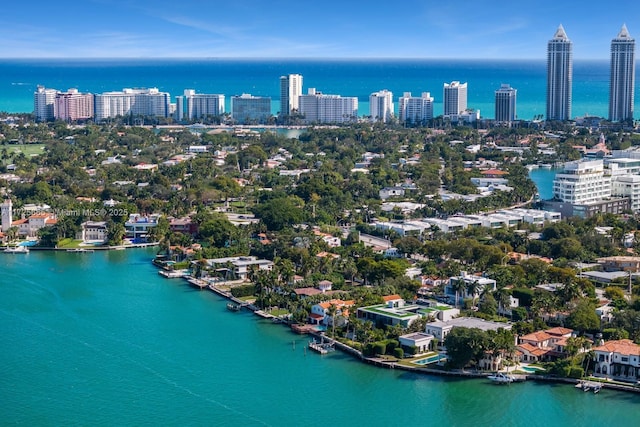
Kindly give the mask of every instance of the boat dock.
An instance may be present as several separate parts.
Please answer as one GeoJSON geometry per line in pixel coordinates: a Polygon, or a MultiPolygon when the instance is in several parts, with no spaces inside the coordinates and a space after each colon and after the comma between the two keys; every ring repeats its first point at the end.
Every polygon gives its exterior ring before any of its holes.
{"type": "Polygon", "coordinates": [[[323,355],[328,353],[331,352],[335,351],[334,345],[333,342],[323,342],[325,341],[317,342],[314,338],[314,340],[309,342],[308,347],[313,350],[323,355]]]}
{"type": "Polygon", "coordinates": [[[188,270],[159,270],[158,273],[162,276],[166,278],[181,278],[186,276],[190,273],[189,272],[188,270]]]}

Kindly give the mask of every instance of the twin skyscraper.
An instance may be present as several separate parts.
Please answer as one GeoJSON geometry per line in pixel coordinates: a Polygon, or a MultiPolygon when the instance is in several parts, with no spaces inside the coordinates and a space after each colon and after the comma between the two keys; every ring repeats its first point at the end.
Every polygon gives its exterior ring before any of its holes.
{"type": "MultiPolygon", "coordinates": [[[[546,116],[547,120],[567,121],[571,119],[572,81],[573,72],[572,49],[573,45],[561,24],[552,39],[548,42],[547,55],[547,89],[546,116]]],[[[618,35],[611,41],[610,77],[609,120],[615,122],[633,121],[635,79],[635,41],[630,35],[625,25],[623,25],[618,35]]]]}

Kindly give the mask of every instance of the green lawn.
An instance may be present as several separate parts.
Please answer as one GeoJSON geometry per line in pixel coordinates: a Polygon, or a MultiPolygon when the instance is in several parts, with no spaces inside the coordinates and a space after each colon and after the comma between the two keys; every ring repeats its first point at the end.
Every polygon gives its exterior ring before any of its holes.
{"type": "Polygon", "coordinates": [[[82,240],[77,240],[69,238],[66,238],[60,241],[59,240],[57,247],[60,248],[69,249],[73,249],[80,248],[80,244],[82,243],[82,240]]]}
{"type": "Polygon", "coordinates": [[[11,162],[18,155],[23,152],[26,157],[30,157],[33,155],[38,155],[42,154],[45,146],[44,144],[21,144],[15,145],[4,145],[0,147],[0,150],[6,148],[8,152],[11,157],[11,162]]]}

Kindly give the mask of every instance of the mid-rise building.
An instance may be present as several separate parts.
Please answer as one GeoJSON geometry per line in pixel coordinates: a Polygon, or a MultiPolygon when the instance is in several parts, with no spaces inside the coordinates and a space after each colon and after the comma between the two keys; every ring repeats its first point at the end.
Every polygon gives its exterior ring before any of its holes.
{"type": "Polygon", "coordinates": [[[287,116],[299,111],[299,97],[302,95],[303,79],[302,75],[296,74],[291,74],[280,77],[280,116],[287,116]]]}
{"type": "Polygon", "coordinates": [[[180,107],[177,100],[176,105],[176,110],[179,118],[181,112],[187,119],[199,119],[205,117],[216,117],[222,115],[224,111],[225,96],[221,94],[198,94],[192,89],[187,89],[184,91],[184,95],[180,100],[180,107]],[[182,111],[178,110],[182,107],[182,111]]]}
{"type": "Polygon", "coordinates": [[[635,80],[635,41],[630,35],[625,25],[623,25],[617,37],[612,40],[611,45],[610,84],[609,117],[609,121],[624,121],[633,120],[635,80]]]}
{"type": "Polygon", "coordinates": [[[516,120],[516,100],[517,90],[513,88],[508,84],[502,84],[500,88],[495,91],[495,120],[498,122],[512,122],[516,120]]]}
{"type": "Polygon", "coordinates": [[[261,97],[253,96],[250,94],[243,94],[239,96],[233,96],[231,99],[231,114],[233,118],[237,123],[241,124],[266,123],[271,114],[271,97],[261,97]]]}
{"type": "Polygon", "coordinates": [[[553,190],[554,198],[566,203],[577,204],[586,204],[594,202],[598,202],[611,196],[611,178],[604,173],[604,165],[602,160],[593,160],[589,161],[575,161],[566,163],[563,171],[557,174],[553,183],[553,190]]]}
{"type": "Polygon", "coordinates": [[[429,92],[423,92],[420,97],[412,97],[410,92],[406,92],[398,100],[398,109],[399,119],[401,123],[423,124],[433,119],[433,109],[434,99],[429,92]]]}
{"type": "Polygon", "coordinates": [[[45,88],[44,86],[38,85],[35,93],[34,91],[34,113],[36,121],[42,122],[44,121],[53,120],[55,116],[54,111],[55,100],[58,90],[45,88]]]}
{"type": "Polygon", "coordinates": [[[152,88],[134,89],[126,88],[121,91],[107,92],[95,95],[95,113],[96,121],[102,121],[106,119],[122,116],[169,117],[170,108],[170,94],[165,92],[161,92],[156,88],[152,88]]]}
{"type": "Polygon", "coordinates": [[[70,89],[66,92],[57,93],[55,97],[54,108],[54,117],[58,120],[68,121],[86,120],[92,118],[94,115],[94,98],[93,94],[85,94],[81,93],[76,89],[70,89]]]}
{"type": "Polygon", "coordinates": [[[371,120],[376,121],[387,122],[394,116],[393,93],[385,89],[381,91],[372,93],[369,98],[369,104],[371,120]]]}
{"type": "Polygon", "coordinates": [[[570,120],[571,116],[572,88],[572,43],[567,36],[562,25],[560,25],[557,30],[553,38],[548,42],[547,55],[547,92],[546,115],[547,120],[552,120],[563,121],[570,120]]]}
{"type": "Polygon", "coordinates": [[[456,116],[466,111],[467,109],[467,83],[461,83],[458,81],[454,81],[450,83],[444,83],[443,94],[443,115],[446,117],[456,116]]]}
{"type": "Polygon", "coordinates": [[[358,101],[357,97],[343,97],[339,95],[327,95],[317,91],[315,88],[309,88],[308,94],[300,96],[299,100],[300,112],[304,117],[305,122],[310,123],[347,123],[357,120],[358,114],[358,101]]]}

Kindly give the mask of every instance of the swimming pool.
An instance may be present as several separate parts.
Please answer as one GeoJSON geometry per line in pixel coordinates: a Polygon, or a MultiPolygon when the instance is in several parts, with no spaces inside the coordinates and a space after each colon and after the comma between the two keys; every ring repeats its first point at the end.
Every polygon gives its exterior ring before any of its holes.
{"type": "Polygon", "coordinates": [[[446,356],[443,356],[439,354],[436,354],[425,358],[410,362],[419,365],[426,365],[437,362],[443,359],[446,359],[446,356]]]}
{"type": "Polygon", "coordinates": [[[530,373],[535,373],[539,371],[544,371],[545,369],[543,368],[531,366],[522,366],[517,369],[530,373]]]}

